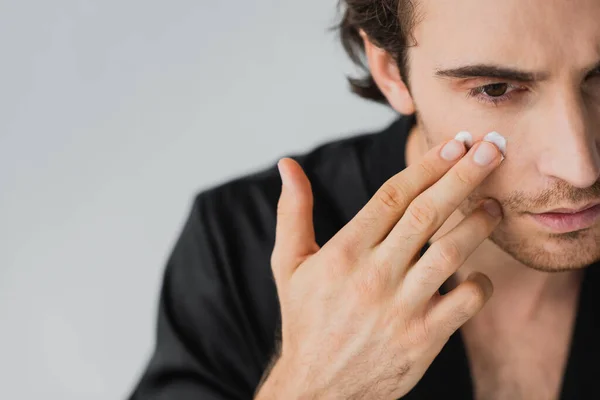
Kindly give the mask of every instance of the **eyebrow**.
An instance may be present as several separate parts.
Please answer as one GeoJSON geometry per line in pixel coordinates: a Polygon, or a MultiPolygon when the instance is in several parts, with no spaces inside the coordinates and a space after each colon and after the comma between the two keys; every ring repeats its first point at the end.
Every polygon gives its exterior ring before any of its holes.
{"type": "Polygon", "coordinates": [[[548,73],[527,71],[487,64],[477,64],[475,65],[470,65],[449,69],[437,69],[435,75],[439,77],[462,78],[492,78],[503,79],[525,83],[530,83],[536,81],[548,80],[549,75],[548,73]]]}

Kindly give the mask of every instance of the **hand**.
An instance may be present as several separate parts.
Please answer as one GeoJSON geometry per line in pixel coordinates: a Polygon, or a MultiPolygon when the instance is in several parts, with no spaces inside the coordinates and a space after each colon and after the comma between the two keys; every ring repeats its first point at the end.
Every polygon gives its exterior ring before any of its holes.
{"type": "Polygon", "coordinates": [[[282,311],[282,342],[275,380],[290,399],[297,397],[337,399],[361,398],[378,399],[396,399],[406,394],[416,385],[452,334],[479,311],[491,295],[492,285],[488,277],[477,272],[442,297],[438,289],[492,232],[502,218],[500,206],[491,199],[431,245],[421,258],[420,250],[464,199],[502,162],[503,156],[496,146],[487,142],[477,143],[467,153],[462,143],[454,140],[450,143],[461,150],[457,161],[447,161],[441,157],[442,144],[430,150],[419,163],[413,164],[388,180],[350,222],[320,249],[315,240],[312,214],[313,198],[310,183],[300,166],[292,159],[281,159],[279,166],[284,184],[279,202],[275,245],[271,260],[282,311]],[[492,161],[482,167],[474,161],[474,154],[480,147],[489,152],[492,161]]]}

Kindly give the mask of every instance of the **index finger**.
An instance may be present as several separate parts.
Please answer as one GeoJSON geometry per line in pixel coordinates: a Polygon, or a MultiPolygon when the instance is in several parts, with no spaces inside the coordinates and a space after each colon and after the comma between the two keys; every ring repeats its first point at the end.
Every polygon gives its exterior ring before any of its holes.
{"type": "Polygon", "coordinates": [[[420,161],[412,164],[389,179],[382,185],[368,202],[338,234],[341,240],[347,239],[352,241],[353,248],[359,250],[367,248],[372,248],[384,240],[405,212],[409,204],[420,194],[436,182],[454,166],[464,155],[466,150],[459,133],[456,138],[442,143],[429,150],[420,161]]]}

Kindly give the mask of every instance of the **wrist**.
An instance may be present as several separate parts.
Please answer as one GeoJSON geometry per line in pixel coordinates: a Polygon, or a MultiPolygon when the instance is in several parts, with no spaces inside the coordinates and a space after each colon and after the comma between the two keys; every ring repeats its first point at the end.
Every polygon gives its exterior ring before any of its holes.
{"type": "Polygon", "coordinates": [[[280,358],[272,367],[266,379],[256,394],[255,400],[278,400],[283,398],[293,400],[313,399],[317,398],[316,393],[308,388],[303,374],[299,373],[298,369],[289,367],[291,366],[280,358]]]}

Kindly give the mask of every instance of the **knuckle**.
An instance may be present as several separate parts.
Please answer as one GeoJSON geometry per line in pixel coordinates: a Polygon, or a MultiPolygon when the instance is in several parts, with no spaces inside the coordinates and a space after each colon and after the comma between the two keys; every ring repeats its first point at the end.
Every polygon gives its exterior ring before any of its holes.
{"type": "Polygon", "coordinates": [[[357,237],[360,235],[362,235],[365,230],[368,230],[380,223],[380,222],[377,214],[371,210],[364,210],[360,218],[355,219],[357,225],[355,231],[354,229],[352,233],[352,237],[357,237]]]}
{"type": "Polygon", "coordinates": [[[354,281],[354,287],[356,294],[362,298],[370,299],[374,299],[379,297],[383,291],[386,280],[386,274],[383,269],[377,266],[373,265],[368,267],[356,274],[354,281]]]}
{"type": "Polygon", "coordinates": [[[388,271],[393,269],[394,267],[392,259],[389,255],[389,252],[383,251],[376,251],[373,255],[373,263],[375,266],[375,268],[388,271]]]}
{"type": "Polygon", "coordinates": [[[353,265],[360,258],[361,254],[361,249],[359,245],[361,239],[359,236],[362,232],[355,232],[349,236],[341,238],[337,241],[330,240],[334,246],[333,248],[333,254],[336,260],[337,260],[343,265],[353,265]]]}
{"type": "Polygon", "coordinates": [[[425,231],[431,228],[436,224],[437,213],[430,199],[422,198],[414,202],[408,207],[407,212],[410,225],[419,232],[425,231]]]}
{"type": "Polygon", "coordinates": [[[429,286],[433,284],[437,284],[440,280],[440,277],[447,275],[447,270],[438,264],[434,263],[429,263],[424,265],[418,275],[417,279],[417,283],[422,286],[429,286]]]}
{"type": "Polygon", "coordinates": [[[449,332],[453,332],[467,322],[471,318],[473,314],[462,308],[457,308],[454,312],[448,324],[447,329],[449,332]]]}
{"type": "Polygon", "coordinates": [[[352,263],[353,263],[352,258],[348,251],[339,248],[334,251],[330,252],[325,259],[327,260],[322,268],[325,269],[326,276],[329,281],[336,281],[340,279],[344,276],[350,271],[352,263]]]}
{"type": "Polygon", "coordinates": [[[429,180],[434,178],[437,177],[438,173],[437,174],[436,169],[432,163],[426,161],[419,163],[420,169],[421,169],[424,176],[425,180],[429,180]]]}
{"type": "Polygon", "coordinates": [[[344,243],[343,245],[348,251],[356,253],[357,249],[360,248],[360,244],[365,241],[365,234],[372,231],[378,227],[381,223],[381,215],[374,209],[366,208],[360,211],[361,215],[353,219],[350,224],[347,225],[342,228],[343,232],[340,236],[344,236],[344,243]]]}
{"type": "Polygon", "coordinates": [[[462,263],[463,255],[461,250],[458,245],[452,238],[446,238],[435,243],[435,248],[436,246],[436,251],[441,261],[447,265],[455,266],[462,263]]]}
{"type": "Polygon", "coordinates": [[[411,347],[415,347],[420,346],[429,342],[431,333],[429,327],[426,322],[422,319],[418,319],[408,322],[406,329],[407,339],[411,346],[411,347]]]}
{"type": "Polygon", "coordinates": [[[472,186],[474,183],[474,178],[467,173],[466,171],[456,170],[455,175],[458,181],[463,185],[468,186],[472,186]]]}
{"type": "Polygon", "coordinates": [[[404,185],[400,184],[392,184],[391,182],[387,182],[379,189],[377,197],[379,201],[389,208],[395,210],[404,208],[406,203],[409,201],[409,190],[404,185]]]}

